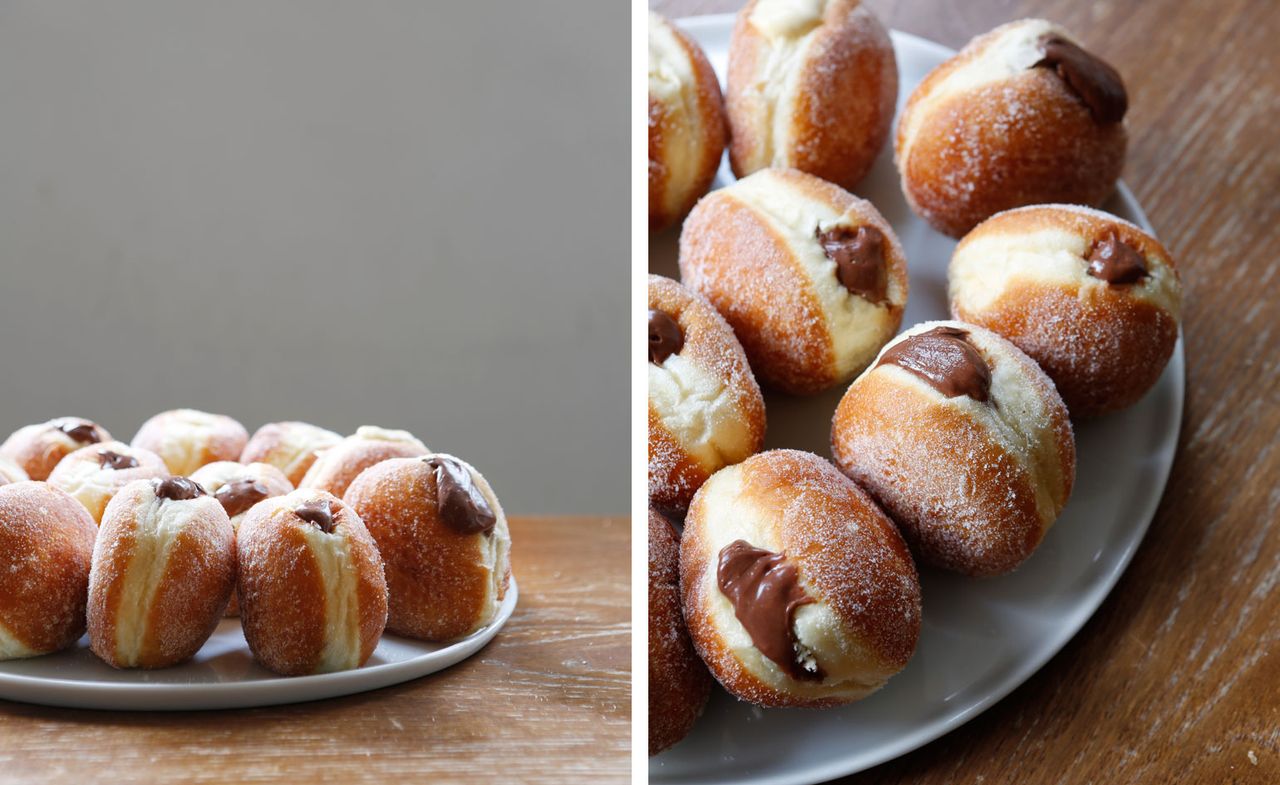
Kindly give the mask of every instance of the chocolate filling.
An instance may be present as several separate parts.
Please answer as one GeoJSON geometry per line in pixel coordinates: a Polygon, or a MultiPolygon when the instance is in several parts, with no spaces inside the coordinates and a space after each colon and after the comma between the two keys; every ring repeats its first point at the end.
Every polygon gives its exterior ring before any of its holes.
{"type": "Polygon", "coordinates": [[[836,263],[838,280],[851,293],[862,297],[873,303],[885,302],[887,295],[887,280],[884,256],[884,234],[874,226],[862,226],[855,229],[837,227],[826,231],[816,230],[815,235],[826,256],[836,263]]]}
{"type": "Polygon", "coordinates": [[[325,499],[308,501],[294,508],[294,513],[303,520],[313,525],[327,533],[332,533],[335,526],[333,511],[330,502],[325,499]]]}
{"type": "Polygon", "coordinates": [[[101,439],[95,424],[86,420],[67,419],[55,421],[55,428],[77,442],[83,444],[99,443],[101,439]]]}
{"type": "Polygon", "coordinates": [[[115,470],[122,470],[139,466],[137,459],[132,456],[120,454],[110,450],[103,450],[98,453],[98,459],[100,467],[115,470]]]}
{"type": "Polygon", "coordinates": [[[877,365],[894,364],[914,374],[947,397],[966,395],[978,401],[988,401],[991,378],[990,368],[975,348],[966,339],[968,332],[953,327],[941,326],[900,341],[885,351],[877,365]]]}
{"type": "Polygon", "coordinates": [[[1106,62],[1075,44],[1055,35],[1045,35],[1039,40],[1043,57],[1032,66],[1053,68],[1072,91],[1087,106],[1095,121],[1101,124],[1119,123],[1127,112],[1127,94],[1119,73],[1106,62]]]}
{"type": "Polygon", "coordinates": [[[228,483],[217,490],[214,495],[215,499],[222,505],[228,516],[232,518],[244,512],[263,499],[269,497],[269,489],[262,483],[252,478],[245,478],[228,483]]]}
{"type": "Polygon", "coordinates": [[[658,309],[648,309],[648,332],[649,359],[652,364],[661,365],[670,355],[679,353],[684,343],[684,338],[678,323],[667,313],[658,309]]]}
{"type": "Polygon", "coordinates": [[[470,472],[463,464],[451,458],[437,455],[424,459],[428,466],[434,469],[437,507],[441,520],[448,526],[463,535],[482,533],[489,536],[496,524],[496,515],[483,495],[473,482],[470,472]]]}
{"type": "Polygon", "coordinates": [[[1149,275],[1143,256],[1139,251],[1121,240],[1112,232],[1102,240],[1095,244],[1088,256],[1088,274],[1113,285],[1134,283],[1149,275]]]}
{"type": "Polygon", "coordinates": [[[748,633],[754,645],[793,679],[805,681],[820,681],[825,675],[815,663],[810,671],[797,660],[796,641],[793,626],[795,612],[800,606],[813,602],[798,582],[798,570],[783,555],[754,547],[744,540],[736,540],[720,550],[717,574],[720,591],[731,601],[736,616],[748,633]]]}
{"type": "Polygon", "coordinates": [[[175,476],[160,480],[153,481],[157,497],[170,500],[188,500],[206,495],[205,489],[196,482],[187,477],[175,476]]]}

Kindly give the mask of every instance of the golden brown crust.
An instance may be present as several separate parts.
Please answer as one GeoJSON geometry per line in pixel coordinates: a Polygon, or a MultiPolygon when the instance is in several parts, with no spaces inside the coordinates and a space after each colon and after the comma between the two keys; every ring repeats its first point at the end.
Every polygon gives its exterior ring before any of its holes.
{"type": "MultiPolygon", "coordinates": [[[[1178,316],[1150,302],[1135,297],[1127,286],[1088,287],[1023,280],[982,309],[970,309],[953,297],[950,308],[956,318],[986,327],[1005,337],[1035,360],[1054,382],[1073,417],[1086,419],[1122,409],[1138,401],[1158,380],[1174,350],[1178,335],[1178,316]]],[[[1087,248],[1112,233],[1146,257],[1156,257],[1177,277],[1175,262],[1155,238],[1126,222],[1074,209],[1046,206],[1013,211],[994,216],[970,233],[959,246],[990,234],[1012,234],[1062,228],[1085,238],[1087,248]]]]}
{"type": "MultiPolygon", "coordinates": [[[[1015,454],[1015,448],[964,409],[921,385],[905,383],[893,373],[898,368],[879,366],[865,373],[851,385],[834,413],[831,447],[836,464],[884,507],[922,562],[969,575],[999,575],[1011,571],[1031,555],[1069,496],[1074,478],[1075,454],[1073,434],[1067,412],[1050,381],[1034,363],[1005,340],[990,335],[1003,348],[998,356],[982,351],[989,365],[1014,361],[1020,369],[1020,395],[1035,395],[1047,413],[1054,469],[1042,475],[1015,454]],[[1050,519],[1037,503],[1039,493],[1048,494],[1050,519]]],[[[1030,440],[1031,423],[1021,423],[1019,443],[1030,440]]],[[[991,406],[1000,407],[1000,398],[994,385],[991,406]]],[[[1044,445],[1030,444],[1030,451],[1039,451],[1044,445]]]]}
{"type": "Polygon", "coordinates": [[[59,462],[70,453],[84,446],[111,441],[112,437],[103,427],[82,418],[57,418],[48,422],[24,426],[10,435],[0,447],[0,455],[12,461],[26,473],[25,479],[45,481],[59,462]],[[97,437],[97,442],[80,443],[58,430],[56,423],[63,419],[90,422],[97,437]]]}
{"type": "MultiPolygon", "coordinates": [[[[756,208],[737,198],[731,188],[718,190],[702,200],[686,220],[680,238],[679,265],[685,285],[705,296],[732,327],[756,375],[766,384],[792,394],[814,394],[840,382],[833,342],[822,305],[803,265],[789,241],[756,208]]],[[[884,247],[887,276],[906,298],[908,283],[906,258],[892,228],[871,204],[826,181],[792,169],[770,170],[770,175],[799,198],[828,204],[836,212],[853,216],[858,226],[873,225],[887,238],[884,247]]],[[[903,305],[889,302],[889,319],[895,325],[900,324],[903,305]]]]}
{"type": "MultiPolygon", "coordinates": [[[[896,58],[887,32],[878,19],[857,0],[837,0],[828,4],[821,24],[806,47],[796,84],[797,93],[790,128],[791,140],[787,165],[850,189],[866,176],[889,136],[898,90],[896,58]]],[[[756,5],[754,0],[739,11],[731,38],[726,103],[731,130],[730,158],[734,173],[740,177],[778,162],[768,158],[770,142],[760,135],[758,124],[774,112],[755,86],[762,64],[769,59],[770,41],[749,22],[756,5]]]]}
{"type": "Polygon", "coordinates": [[[88,510],[95,522],[100,522],[110,501],[118,491],[130,483],[140,479],[166,478],[170,474],[163,460],[153,452],[114,441],[85,446],[67,455],[50,474],[47,481],[52,485],[72,495],[88,510]],[[104,450],[135,458],[139,466],[117,470],[100,466],[99,453],[104,450]]]}
{"type": "Polygon", "coordinates": [[[649,755],[654,755],[672,746],[687,735],[706,704],[712,680],[709,672],[694,650],[683,617],[679,584],[679,536],[669,522],[651,507],[648,513],[648,589],[649,755]]]}
{"type": "Polygon", "coordinates": [[[355,511],[332,495],[317,489],[301,489],[285,496],[266,500],[246,513],[237,538],[237,552],[240,565],[237,589],[241,599],[241,618],[246,640],[258,661],[272,671],[289,676],[314,673],[322,667],[327,641],[328,586],[337,576],[327,578],[307,536],[309,524],[292,512],[299,504],[319,500],[327,501],[333,513],[333,534],[345,538],[357,612],[346,621],[356,626],[358,646],[357,667],[364,665],[375,650],[387,621],[387,592],[382,559],[372,537],[355,511]]]}
{"type": "MultiPolygon", "coordinates": [[[[826,460],[812,454],[791,450],[774,450],[756,455],[739,465],[741,488],[735,499],[757,510],[781,545],[781,550],[796,567],[807,593],[829,609],[838,622],[876,661],[877,677],[903,669],[914,652],[920,630],[921,600],[917,570],[906,545],[893,524],[867,495],[826,460]]],[[[680,568],[685,617],[696,649],[720,683],[733,695],[760,705],[816,707],[840,705],[856,698],[845,694],[821,695],[800,689],[813,683],[785,679],[786,688],[768,683],[747,669],[726,643],[717,627],[701,576],[717,569],[718,552],[729,543],[713,541],[707,530],[709,519],[719,513],[706,498],[705,485],[690,507],[681,544],[680,568]]]]}
{"type": "Polygon", "coordinates": [[[995,213],[1025,205],[1047,203],[1100,205],[1113,190],[1124,163],[1128,135],[1123,123],[1098,124],[1088,109],[1051,68],[1030,68],[1010,77],[945,96],[928,107],[923,104],[952,72],[981,56],[1005,28],[1000,28],[971,41],[961,52],[932,71],[910,95],[899,122],[895,147],[904,192],[912,209],[941,233],[958,238],[995,213]],[[928,110],[926,115],[914,119],[914,113],[928,110]]]}
{"type": "Polygon", "coordinates": [[[82,506],[67,494],[43,482],[22,481],[0,487],[0,627],[33,653],[43,654],[63,649],[75,643],[86,629],[86,604],[93,547],[97,527],[82,506]]]}
{"type": "Polygon", "coordinates": [[[469,634],[490,620],[485,616],[487,591],[494,578],[492,572],[484,563],[483,549],[488,543],[485,534],[461,534],[448,527],[439,517],[434,469],[421,459],[392,459],[365,470],[348,488],[345,500],[363,520],[384,559],[389,600],[387,629],[398,635],[432,641],[447,641],[469,634]]]}
{"type": "Polygon", "coordinates": [[[191,659],[212,634],[224,613],[235,581],[236,563],[231,525],[220,505],[206,496],[180,501],[158,501],[151,480],[143,480],[126,485],[107,507],[95,545],[89,591],[88,626],[91,648],[98,657],[114,668],[136,667],[149,669],[166,667],[191,659]],[[163,534],[140,526],[139,515],[157,515],[156,504],[183,506],[181,529],[165,550],[155,545],[156,561],[163,560],[163,568],[155,584],[146,618],[140,625],[140,644],[132,656],[123,654],[117,632],[125,614],[144,612],[123,602],[130,581],[148,580],[134,571],[155,569],[153,564],[138,561],[138,555],[147,550],[146,541],[163,543],[163,534]]]}
{"type": "Polygon", "coordinates": [[[657,231],[673,224],[683,217],[708,190],[714,178],[726,144],[727,124],[719,82],[701,47],[675,25],[663,17],[662,22],[668,26],[690,60],[696,80],[695,90],[700,138],[699,152],[693,184],[674,210],[668,208],[672,195],[668,191],[672,186],[666,148],[669,138],[677,134],[675,126],[681,120],[660,101],[650,94],[648,103],[649,197],[649,217],[650,231],[657,231]]]}
{"type": "MultiPolygon", "coordinates": [[[[764,401],[741,346],[729,325],[706,298],[690,289],[662,276],[650,275],[648,281],[648,308],[663,310],[677,322],[684,338],[681,355],[723,383],[731,392],[739,423],[744,424],[749,433],[749,454],[757,452],[763,444],[766,427],[764,401]]],[[[649,403],[648,468],[649,502],[678,516],[683,514],[694,494],[711,473],[663,423],[660,413],[649,403]]]]}
{"type": "Polygon", "coordinates": [[[267,423],[255,431],[246,444],[238,460],[243,464],[259,462],[273,465],[283,473],[292,486],[297,486],[316,459],[319,451],[334,446],[343,440],[339,434],[307,423],[292,421],[267,423]],[[297,445],[302,441],[310,447],[299,452],[297,445]]]}
{"type": "Polygon", "coordinates": [[[412,458],[427,454],[427,449],[413,443],[360,438],[352,435],[339,444],[322,452],[320,456],[306,473],[298,487],[319,489],[341,498],[355,478],[366,469],[384,461],[399,458],[412,458]]]}
{"type": "Polygon", "coordinates": [[[248,433],[242,424],[230,417],[199,412],[193,413],[210,418],[207,424],[197,428],[184,421],[183,415],[192,410],[172,410],[157,414],[144,423],[131,441],[132,446],[148,450],[160,456],[172,474],[184,476],[189,475],[205,464],[217,461],[238,461],[248,439],[248,433]]]}

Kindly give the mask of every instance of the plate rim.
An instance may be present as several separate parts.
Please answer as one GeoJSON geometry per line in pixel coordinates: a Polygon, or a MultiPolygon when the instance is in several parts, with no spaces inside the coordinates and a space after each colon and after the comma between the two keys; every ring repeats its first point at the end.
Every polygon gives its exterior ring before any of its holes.
{"type": "MultiPolygon", "coordinates": [[[[1139,513],[1136,535],[1121,552],[1113,568],[1103,575],[1088,591],[1087,599],[1068,615],[1055,637],[1017,667],[993,689],[965,709],[934,725],[926,725],[924,730],[902,736],[897,742],[883,746],[872,753],[861,752],[845,760],[813,765],[802,770],[750,777],[741,781],[761,785],[809,785],[864,771],[923,747],[972,720],[1022,686],[1060,652],[1093,616],[1109,596],[1143,542],[1162,500],[1177,453],[1183,424],[1186,376],[1183,335],[1184,331],[1180,324],[1177,342],[1164,372],[1173,372],[1174,382],[1170,390],[1174,426],[1167,438],[1172,440],[1173,450],[1159,477],[1158,492],[1148,495],[1139,513]]],[[[731,29],[737,14],[723,13],[676,18],[672,20],[680,29],[692,35],[695,31],[731,29]]],[[[955,55],[957,50],[918,35],[895,29],[889,29],[896,54],[900,41],[907,41],[946,59],[955,55]]],[[[1123,180],[1117,180],[1115,195],[1136,218],[1135,223],[1152,235],[1156,234],[1143,207],[1123,180]]],[[[662,782],[660,770],[652,765],[662,754],[649,759],[648,774],[651,782],[662,782]]]]}
{"type": "MultiPolygon", "coordinates": [[[[511,618],[518,603],[519,591],[516,579],[512,575],[506,594],[493,621],[485,627],[438,650],[419,654],[408,659],[330,673],[291,677],[275,675],[264,679],[177,684],[65,679],[6,673],[4,661],[0,661],[0,700],[65,708],[119,711],[197,711],[284,705],[351,695],[409,681],[447,669],[470,657],[484,647],[511,618]],[[438,668],[423,672],[418,671],[424,660],[447,659],[459,654],[458,658],[438,668]],[[193,700],[193,705],[167,706],[151,703],[161,699],[174,701],[193,700]],[[141,702],[133,706],[122,706],[114,702],[130,696],[139,698],[141,702]]],[[[14,661],[28,663],[36,657],[14,661]]],[[[138,670],[142,675],[150,671],[138,670]]]]}

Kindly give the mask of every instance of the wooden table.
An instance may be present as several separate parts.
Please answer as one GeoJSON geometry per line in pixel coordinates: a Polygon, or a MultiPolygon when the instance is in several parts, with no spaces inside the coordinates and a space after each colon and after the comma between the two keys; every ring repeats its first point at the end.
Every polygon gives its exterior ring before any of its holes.
{"type": "MultiPolygon", "coordinates": [[[[867,0],[886,25],[957,47],[1002,22],[1039,15],[1060,22],[1119,69],[1130,92],[1130,146],[1124,177],[1179,264],[1185,288],[1184,338],[1188,369],[1186,407],[1179,452],[1162,504],[1139,552],[1108,599],[1063,651],[1019,689],[970,723],[913,753],[852,778],[848,782],[977,783],[1280,782],[1280,449],[1280,253],[1280,47],[1280,5],[1273,0],[1077,2],[966,0],[962,2],[867,0]]],[[[651,7],[671,17],[737,10],[736,0],[662,0],[651,7]]]]}
{"type": "Polygon", "coordinates": [[[54,783],[153,783],[362,782],[397,783],[440,781],[587,783],[628,781],[630,769],[630,700],[629,521],[624,518],[512,518],[513,570],[520,583],[520,603],[504,630],[480,653],[446,671],[404,684],[351,697],[283,707],[187,713],[140,713],[64,710],[0,701],[0,782],[54,783]]]}

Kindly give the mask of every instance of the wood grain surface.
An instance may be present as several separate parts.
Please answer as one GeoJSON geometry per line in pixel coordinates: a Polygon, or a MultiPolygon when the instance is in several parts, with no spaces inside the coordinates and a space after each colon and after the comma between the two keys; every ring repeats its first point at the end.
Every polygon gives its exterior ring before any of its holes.
{"type": "Polygon", "coordinates": [[[139,713],[67,710],[0,701],[0,783],[69,783],[456,782],[594,783],[628,781],[630,774],[630,702],[629,521],[623,518],[599,519],[512,518],[513,570],[520,584],[520,602],[509,623],[486,648],[453,668],[408,683],[350,697],[272,708],[181,713],[139,713]]]}
{"type": "MultiPolygon", "coordinates": [[[[1075,2],[968,0],[962,2],[867,0],[886,25],[960,48],[972,37],[1006,21],[1038,15],[1063,24],[1121,71],[1130,93],[1130,146],[1124,176],[1179,265],[1186,291],[1183,331],[1188,369],[1186,406],[1179,451],[1162,503],[1140,550],[1106,602],[1063,651],[1014,693],[966,725],[920,750],[846,780],[859,783],[1182,783],[1280,782],[1280,449],[1280,274],[1280,46],[1280,3],[1270,0],[1075,2]]],[[[736,0],[663,0],[650,6],[671,17],[735,11],[736,0]]]]}

